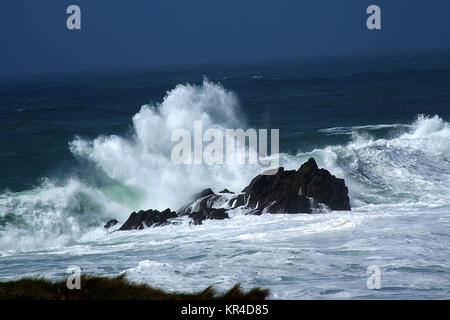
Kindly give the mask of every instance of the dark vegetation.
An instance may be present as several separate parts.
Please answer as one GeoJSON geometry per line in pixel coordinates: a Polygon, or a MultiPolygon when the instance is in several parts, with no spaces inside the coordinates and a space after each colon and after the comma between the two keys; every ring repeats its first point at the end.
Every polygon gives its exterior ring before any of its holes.
{"type": "Polygon", "coordinates": [[[81,289],[68,290],[65,280],[55,282],[44,279],[25,278],[18,281],[0,282],[0,300],[111,300],[263,300],[268,297],[269,293],[268,289],[254,288],[248,291],[243,291],[239,284],[236,285],[226,292],[220,293],[216,292],[212,287],[208,287],[202,291],[193,293],[167,292],[157,288],[144,284],[138,284],[130,282],[122,275],[113,278],[83,275],[81,278],[81,289]]]}

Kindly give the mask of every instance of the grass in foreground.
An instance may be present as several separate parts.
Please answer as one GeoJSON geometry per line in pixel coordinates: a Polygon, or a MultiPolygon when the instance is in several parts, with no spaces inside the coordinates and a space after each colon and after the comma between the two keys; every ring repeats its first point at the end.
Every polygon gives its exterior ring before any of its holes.
{"type": "Polygon", "coordinates": [[[83,275],[81,278],[81,289],[77,289],[69,290],[66,285],[66,280],[55,282],[43,279],[24,278],[16,281],[0,282],[0,300],[111,300],[263,300],[269,296],[269,289],[254,288],[247,292],[243,291],[239,284],[236,285],[229,290],[223,293],[217,293],[211,286],[200,292],[190,293],[175,292],[171,293],[150,286],[145,284],[138,284],[130,282],[122,275],[113,278],[83,275]]]}

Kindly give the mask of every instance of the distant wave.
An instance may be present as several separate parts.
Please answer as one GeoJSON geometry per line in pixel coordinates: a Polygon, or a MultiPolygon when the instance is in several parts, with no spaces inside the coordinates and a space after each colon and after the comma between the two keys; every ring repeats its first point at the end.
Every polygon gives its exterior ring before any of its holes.
{"type": "Polygon", "coordinates": [[[369,125],[357,126],[341,127],[337,127],[327,128],[319,130],[319,132],[329,134],[333,134],[340,135],[342,134],[351,135],[359,131],[374,131],[383,129],[402,128],[410,128],[411,126],[412,125],[404,124],[379,124],[377,125],[369,125]]]}
{"type": "Polygon", "coordinates": [[[316,157],[323,166],[330,169],[334,174],[345,178],[350,190],[354,205],[374,204],[399,204],[403,206],[414,205],[435,206],[446,205],[450,203],[450,194],[444,190],[450,189],[450,124],[437,115],[433,116],[419,115],[413,123],[408,125],[378,125],[358,127],[338,128],[333,128],[326,132],[347,132],[353,136],[351,142],[346,145],[329,146],[322,149],[317,149],[307,153],[300,153],[296,156],[305,159],[311,156],[316,157]],[[362,128],[378,129],[387,127],[399,128],[403,130],[391,138],[374,139],[370,134],[363,134],[358,130],[362,128]]]}

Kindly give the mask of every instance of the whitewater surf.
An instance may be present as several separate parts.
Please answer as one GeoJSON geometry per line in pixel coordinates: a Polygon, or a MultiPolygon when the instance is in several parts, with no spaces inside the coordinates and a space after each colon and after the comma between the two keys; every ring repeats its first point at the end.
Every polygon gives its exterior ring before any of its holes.
{"type": "Polygon", "coordinates": [[[248,216],[240,209],[230,210],[230,220],[220,221],[209,220],[198,226],[190,225],[188,219],[182,219],[176,224],[136,231],[109,232],[102,227],[111,218],[124,222],[132,210],[178,208],[189,202],[191,195],[208,186],[217,191],[225,188],[240,192],[263,168],[257,165],[175,165],[171,160],[171,132],[179,127],[193,131],[194,120],[201,119],[205,127],[223,129],[247,126],[248,119],[242,116],[238,96],[219,84],[204,80],[201,85],[180,84],[168,92],[160,103],[145,105],[131,119],[131,132],[127,135],[103,135],[93,139],[78,137],[68,142],[68,147],[82,169],[65,178],[45,177],[38,186],[19,192],[4,191],[0,196],[0,275],[4,280],[28,276],[43,276],[50,279],[64,276],[68,265],[81,265],[84,272],[100,275],[115,275],[124,273],[131,280],[148,283],[169,290],[193,291],[211,285],[225,289],[239,282],[245,287],[261,286],[271,288],[272,298],[444,298],[450,289],[447,243],[449,243],[450,190],[450,124],[438,115],[418,115],[411,123],[404,123],[322,128],[315,133],[323,138],[339,135],[348,136],[349,142],[306,151],[280,153],[280,165],[287,170],[296,168],[311,157],[337,177],[344,178],[349,189],[352,211],[336,212],[321,208],[312,214],[248,216]],[[383,289],[368,292],[365,282],[368,265],[378,265],[382,271],[383,289]]]}

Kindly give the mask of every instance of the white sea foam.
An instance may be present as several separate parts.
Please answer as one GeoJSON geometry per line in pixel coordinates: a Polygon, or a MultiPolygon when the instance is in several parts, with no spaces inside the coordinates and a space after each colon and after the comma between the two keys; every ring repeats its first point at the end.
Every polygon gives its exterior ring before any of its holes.
{"type": "Polygon", "coordinates": [[[92,141],[77,138],[68,145],[76,158],[92,163],[114,183],[107,186],[91,186],[87,183],[76,178],[58,184],[47,182],[32,190],[19,193],[4,193],[0,199],[0,219],[8,224],[4,230],[0,229],[0,248],[21,249],[28,249],[69,244],[74,242],[90,227],[97,226],[108,217],[124,221],[131,211],[145,208],[164,209],[168,207],[176,209],[186,204],[192,194],[203,188],[210,187],[217,191],[226,187],[239,192],[252,177],[261,171],[258,165],[176,165],[171,160],[172,143],[171,136],[174,129],[183,128],[193,131],[194,120],[201,120],[205,129],[210,128],[240,128],[245,125],[239,117],[239,105],[236,96],[218,84],[213,84],[205,79],[202,85],[179,85],[167,93],[162,103],[154,105],[144,105],[132,119],[134,131],[132,137],[128,138],[115,135],[98,137],[92,141]],[[21,241],[12,241],[18,237],[21,241]]]}
{"type": "Polygon", "coordinates": [[[206,187],[212,187],[216,192],[225,188],[239,192],[262,168],[241,166],[176,166],[170,160],[170,130],[182,127],[192,130],[193,120],[201,119],[206,126],[219,128],[245,127],[245,122],[240,118],[237,98],[219,85],[205,81],[201,86],[181,85],[168,92],[162,104],[144,106],[133,118],[133,137],[105,136],[89,141],[78,138],[70,143],[70,148],[76,157],[94,164],[113,182],[108,185],[94,185],[75,177],[62,182],[46,180],[38,188],[16,193],[6,192],[0,195],[0,278],[9,279],[29,275],[56,277],[63,275],[68,264],[81,265],[85,272],[110,275],[124,273],[132,280],[145,282],[171,290],[191,291],[213,285],[223,290],[240,281],[246,287],[259,286],[271,288],[273,298],[420,297],[442,298],[447,296],[450,284],[448,265],[450,190],[450,124],[437,116],[420,116],[411,124],[395,125],[396,133],[385,138],[373,138],[370,131],[391,128],[387,125],[364,127],[333,128],[323,133],[345,132],[353,136],[347,145],[336,145],[297,154],[281,154],[281,163],[287,169],[295,169],[310,157],[315,157],[320,166],[345,179],[350,191],[353,211],[306,215],[273,215],[249,216],[238,210],[231,211],[229,221],[206,221],[201,226],[190,226],[187,218],[180,218],[177,224],[137,231],[110,233],[101,227],[108,217],[124,221],[132,210],[147,208],[164,209],[184,205],[190,194],[206,187]],[[370,263],[381,266],[383,290],[372,292],[365,288],[366,268],[370,263]]]}
{"type": "MultiPolygon", "coordinates": [[[[172,130],[182,127],[192,130],[193,121],[200,118],[206,126],[219,128],[243,126],[243,122],[239,119],[239,108],[237,98],[223,87],[206,81],[201,85],[179,85],[168,93],[161,104],[144,106],[133,118],[134,135],[130,138],[115,136],[101,136],[91,142],[78,138],[70,143],[70,148],[74,155],[93,163],[117,184],[101,187],[91,186],[75,178],[57,185],[48,181],[36,189],[19,193],[5,193],[0,196],[1,219],[8,225],[1,231],[0,249],[28,249],[69,244],[80,238],[89,228],[100,225],[107,218],[117,218],[123,222],[131,211],[146,208],[164,209],[168,206],[176,210],[187,202],[191,194],[203,188],[211,187],[216,191],[226,188],[239,192],[262,169],[257,166],[238,166],[176,165],[170,161],[171,145],[170,137],[172,130]]],[[[431,117],[420,115],[411,125],[394,125],[404,128],[403,132],[390,139],[376,139],[359,134],[361,127],[349,127],[343,131],[353,132],[353,139],[348,145],[332,146],[295,155],[281,154],[281,163],[287,169],[295,169],[310,157],[315,157],[321,167],[327,168],[335,175],[346,179],[353,207],[369,207],[373,204],[434,207],[449,204],[450,194],[441,191],[450,188],[450,133],[449,124],[437,116],[431,117]]],[[[363,128],[383,128],[388,125],[376,125],[363,128]]],[[[344,130],[343,128],[332,128],[331,132],[344,130]]]]}
{"type": "Polygon", "coordinates": [[[27,191],[16,193],[7,193],[0,195],[0,218],[6,223],[2,231],[0,228],[0,250],[31,250],[37,248],[46,248],[67,245],[75,242],[86,230],[90,226],[98,226],[108,215],[120,212],[128,208],[110,200],[103,193],[96,189],[88,187],[76,179],[70,179],[64,184],[59,186],[49,180],[44,181],[40,187],[27,191]]]}
{"type": "Polygon", "coordinates": [[[450,194],[442,191],[450,189],[450,125],[438,116],[428,117],[420,114],[411,126],[410,124],[407,130],[390,139],[375,139],[368,135],[360,135],[357,129],[352,129],[353,139],[348,145],[329,146],[323,149],[317,149],[310,152],[297,154],[296,158],[306,159],[311,156],[315,157],[320,165],[327,168],[337,176],[345,177],[347,185],[349,186],[353,206],[368,205],[372,203],[390,205],[400,204],[404,206],[415,205],[421,205],[434,207],[448,204],[450,200],[450,194]]]}
{"type": "Polygon", "coordinates": [[[193,192],[208,187],[218,190],[225,187],[240,191],[258,170],[258,166],[223,165],[210,166],[206,165],[175,165],[171,160],[171,152],[174,144],[171,140],[172,131],[181,128],[188,129],[193,135],[193,128],[194,120],[201,120],[205,128],[239,128],[243,125],[238,118],[238,103],[236,97],[219,85],[210,83],[206,79],[202,86],[190,85],[180,85],[168,92],[162,103],[155,105],[144,105],[139,112],[133,118],[134,136],[130,139],[116,136],[100,137],[92,141],[86,141],[79,138],[70,143],[71,150],[75,155],[93,162],[109,176],[123,184],[134,186],[145,192],[146,196],[141,205],[148,208],[163,209],[170,207],[176,209],[185,204],[193,192]]]}
{"type": "Polygon", "coordinates": [[[352,135],[358,131],[375,131],[383,129],[405,128],[409,128],[411,126],[407,124],[379,124],[377,125],[366,125],[360,126],[338,127],[334,127],[330,128],[320,129],[319,132],[334,135],[343,135],[341,134],[352,135]]]}

